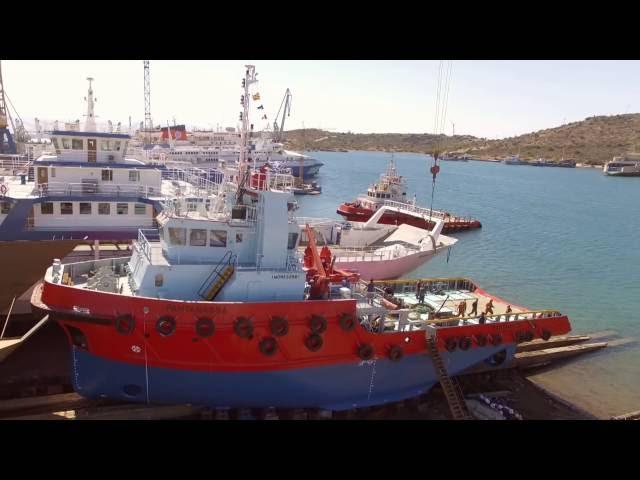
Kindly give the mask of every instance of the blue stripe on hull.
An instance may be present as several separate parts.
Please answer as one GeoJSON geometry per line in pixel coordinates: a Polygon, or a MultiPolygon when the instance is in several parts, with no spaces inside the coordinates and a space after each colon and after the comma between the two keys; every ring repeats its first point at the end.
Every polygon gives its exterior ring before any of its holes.
{"type": "MultiPolygon", "coordinates": [[[[311,165],[303,167],[304,177],[307,178],[314,177],[318,175],[321,164],[319,165],[311,165]]],[[[293,176],[298,177],[300,176],[300,166],[295,166],[287,165],[286,168],[290,168],[293,176]]]]}
{"type": "MultiPolygon", "coordinates": [[[[253,407],[302,408],[321,408],[337,411],[396,402],[426,393],[437,381],[437,376],[429,356],[425,354],[408,355],[398,362],[392,362],[386,358],[373,361],[289,370],[250,372],[198,372],[151,367],[147,373],[145,367],[117,361],[106,360],[73,346],[73,382],[75,390],[84,397],[97,398],[104,397],[128,401],[167,404],[189,403],[214,407],[249,408],[253,407]],[[134,388],[133,395],[125,393],[126,385],[130,394],[134,388]]],[[[442,354],[448,373],[454,375],[481,362],[505,347],[487,347],[442,354]]],[[[514,355],[515,345],[508,345],[508,360],[514,355]]]]}

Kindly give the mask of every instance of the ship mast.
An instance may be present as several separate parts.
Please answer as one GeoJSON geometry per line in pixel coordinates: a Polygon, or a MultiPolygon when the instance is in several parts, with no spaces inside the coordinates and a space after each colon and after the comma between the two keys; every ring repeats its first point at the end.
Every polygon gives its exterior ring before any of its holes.
{"type": "Polygon", "coordinates": [[[245,65],[246,68],[245,77],[242,81],[242,86],[244,93],[241,97],[241,103],[243,110],[240,114],[240,119],[242,123],[241,132],[240,153],[238,169],[239,173],[239,179],[237,203],[240,203],[244,190],[244,186],[247,179],[249,166],[247,164],[250,159],[248,155],[249,123],[249,111],[250,101],[249,86],[257,82],[255,70],[255,66],[251,65],[245,65]]]}
{"type": "Polygon", "coordinates": [[[95,80],[91,77],[87,77],[89,84],[88,94],[85,99],[87,102],[87,110],[85,126],[84,130],[87,132],[96,132],[96,126],[94,112],[94,103],[97,99],[94,100],[92,86],[92,81],[95,80]]]}

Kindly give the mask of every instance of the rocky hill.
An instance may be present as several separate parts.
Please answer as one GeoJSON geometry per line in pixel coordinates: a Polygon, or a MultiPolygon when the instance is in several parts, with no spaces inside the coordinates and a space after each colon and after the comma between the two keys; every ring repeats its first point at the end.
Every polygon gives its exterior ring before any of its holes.
{"type": "Polygon", "coordinates": [[[479,158],[499,158],[519,153],[522,159],[533,160],[540,158],[558,161],[563,157],[580,163],[601,164],[609,160],[614,156],[636,150],[640,145],[640,114],[589,117],[585,120],[518,136],[495,140],[490,140],[467,136],[454,136],[423,134],[366,134],[330,132],[316,129],[286,131],[286,144],[288,148],[300,150],[324,150],[333,151],[356,150],[385,151],[402,151],[424,153],[432,153],[436,147],[440,151],[467,153],[479,158]]]}

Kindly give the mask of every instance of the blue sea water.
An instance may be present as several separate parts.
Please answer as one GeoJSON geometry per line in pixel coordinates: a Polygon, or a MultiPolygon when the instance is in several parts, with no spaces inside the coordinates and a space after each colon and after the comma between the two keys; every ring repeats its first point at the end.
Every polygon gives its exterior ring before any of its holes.
{"type": "MultiPolygon", "coordinates": [[[[462,276],[473,278],[486,290],[514,303],[537,309],[556,309],[568,314],[575,334],[615,329],[619,336],[640,338],[640,178],[617,178],[604,176],[599,169],[571,169],[505,165],[500,163],[470,161],[466,162],[443,162],[436,182],[433,208],[475,217],[482,222],[482,229],[454,234],[459,240],[449,257],[442,255],[405,276],[411,277],[462,276]]],[[[566,391],[572,401],[603,417],[640,409],[640,349],[631,346],[584,357],[546,375],[554,387],[576,380],[566,391]]],[[[310,152],[324,164],[318,178],[323,190],[320,196],[299,197],[300,215],[340,218],[335,212],[340,203],[353,200],[385,170],[391,156],[382,152],[310,152]]],[[[433,161],[429,156],[407,153],[395,153],[395,159],[399,173],[407,179],[410,199],[415,192],[419,204],[428,207],[431,201],[432,185],[429,169],[433,161]]]]}

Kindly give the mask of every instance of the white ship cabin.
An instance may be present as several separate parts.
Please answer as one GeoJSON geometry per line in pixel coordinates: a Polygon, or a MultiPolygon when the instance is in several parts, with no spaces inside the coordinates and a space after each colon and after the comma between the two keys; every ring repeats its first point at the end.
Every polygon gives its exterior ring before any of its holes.
{"type": "Polygon", "coordinates": [[[300,228],[290,213],[293,198],[289,190],[294,180],[288,175],[274,174],[260,174],[269,180],[250,190],[254,195],[251,204],[230,206],[236,192],[229,191],[220,194],[208,209],[203,202],[190,208],[179,202],[176,209],[164,211],[157,219],[159,226],[158,230],[141,230],[130,261],[127,267],[128,281],[124,287],[125,293],[149,297],[201,301],[288,301],[304,299],[305,276],[297,250],[300,228]]]}
{"type": "Polygon", "coordinates": [[[357,203],[364,208],[376,210],[382,206],[387,202],[407,202],[406,183],[404,178],[398,175],[392,159],[387,171],[381,175],[379,181],[368,188],[366,195],[360,195],[357,200],[357,203]]]}

